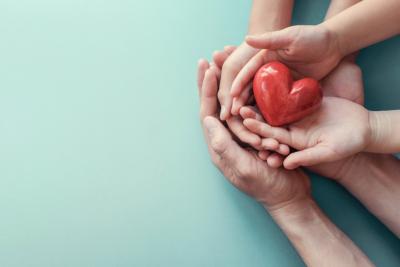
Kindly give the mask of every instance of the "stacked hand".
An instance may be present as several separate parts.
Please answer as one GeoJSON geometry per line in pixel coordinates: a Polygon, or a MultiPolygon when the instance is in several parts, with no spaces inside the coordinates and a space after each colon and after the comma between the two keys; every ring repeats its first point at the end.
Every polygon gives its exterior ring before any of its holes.
{"type": "Polygon", "coordinates": [[[223,124],[218,117],[219,106],[217,96],[220,71],[216,64],[209,65],[205,60],[199,61],[199,72],[200,118],[203,127],[206,140],[213,163],[217,166],[228,180],[239,189],[253,197],[269,209],[276,209],[310,197],[310,185],[308,177],[300,170],[290,171],[282,169],[275,169],[268,166],[265,161],[259,158],[255,150],[241,146],[234,140],[229,130],[223,124]]]}
{"type": "MultiPolygon", "coordinates": [[[[249,130],[266,138],[273,138],[294,148],[300,150],[289,155],[284,161],[285,168],[292,169],[302,166],[310,166],[325,162],[330,162],[342,159],[362,151],[366,148],[371,138],[371,132],[369,120],[369,112],[363,107],[348,100],[334,97],[325,97],[320,109],[316,112],[300,121],[285,128],[270,126],[266,123],[256,119],[254,115],[245,117],[244,124],[249,130]]],[[[242,110],[248,110],[244,106],[242,110]]]]}
{"type": "MultiPolygon", "coordinates": [[[[299,166],[312,166],[319,163],[336,161],[351,156],[364,149],[368,142],[369,129],[368,112],[363,108],[350,102],[363,103],[363,89],[361,71],[351,60],[343,59],[334,35],[321,25],[318,26],[292,26],[283,30],[247,38],[247,43],[255,47],[264,49],[250,59],[245,65],[241,64],[235,72],[236,76],[230,95],[226,95],[226,87],[220,87],[219,94],[223,96],[219,99],[222,106],[233,98],[234,104],[232,110],[234,115],[227,119],[227,123],[233,134],[241,141],[250,145],[258,151],[258,156],[267,162],[270,167],[279,167],[283,163],[286,168],[293,169],[299,166]],[[255,73],[262,65],[272,60],[278,60],[283,62],[293,70],[295,76],[300,77],[305,75],[317,78],[326,77],[321,80],[325,95],[344,98],[350,101],[333,97],[325,98],[321,109],[314,115],[286,128],[274,128],[264,123],[256,108],[251,101],[250,83],[255,73]],[[289,152],[287,145],[300,151],[291,154],[284,160],[289,152]],[[356,135],[351,135],[355,126],[359,128],[356,135]],[[340,136],[345,136],[346,140],[342,140],[340,136]],[[348,111],[354,116],[347,116],[348,111]],[[346,123],[346,127],[342,127],[342,123],[346,123]]],[[[234,54],[226,51],[214,53],[214,61],[216,65],[223,68],[234,54]]]]}

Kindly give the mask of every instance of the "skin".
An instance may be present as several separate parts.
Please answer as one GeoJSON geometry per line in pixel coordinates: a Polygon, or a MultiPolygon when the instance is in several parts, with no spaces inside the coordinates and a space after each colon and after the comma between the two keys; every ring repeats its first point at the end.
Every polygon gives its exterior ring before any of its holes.
{"type": "Polygon", "coordinates": [[[292,26],[279,31],[265,33],[261,35],[247,37],[246,41],[249,45],[262,50],[249,61],[241,70],[233,83],[231,94],[233,98],[239,95],[243,88],[252,78],[257,70],[264,64],[272,60],[278,60],[289,66],[294,72],[296,76],[309,76],[318,79],[323,78],[339,64],[343,57],[357,51],[362,48],[390,37],[399,33],[400,29],[399,19],[400,15],[400,2],[396,0],[381,1],[377,0],[366,0],[358,3],[318,25],[314,26],[292,26]]]}
{"type": "MultiPolygon", "coordinates": [[[[229,93],[230,87],[234,78],[240,69],[250,58],[245,55],[250,55],[254,52],[259,52],[250,49],[243,44],[237,49],[233,46],[226,46],[223,50],[214,52],[213,57],[214,63],[223,70],[219,92],[219,99],[222,106],[232,105],[231,112],[234,116],[229,116],[226,120],[229,127],[233,134],[242,141],[261,151],[259,155],[262,159],[266,160],[271,167],[279,167],[282,163],[283,157],[289,153],[289,147],[284,144],[280,144],[274,139],[261,139],[256,135],[247,130],[243,125],[241,116],[237,116],[241,107],[248,103],[252,87],[248,83],[244,90],[236,97],[232,98],[229,93]],[[269,152],[274,150],[276,153],[269,152]]],[[[255,0],[253,4],[249,25],[249,34],[254,34],[283,28],[289,26],[293,5],[293,1],[275,1],[255,0]]],[[[343,81],[342,76],[359,77],[358,81],[362,81],[360,69],[354,63],[347,61],[337,67],[326,81],[323,82],[326,94],[348,98],[359,102],[363,102],[363,91],[357,89],[362,89],[362,86],[355,87],[354,82],[350,82],[350,86],[331,86],[337,80],[343,81]],[[354,88],[354,90],[342,90],[342,88],[354,88]],[[339,91],[335,89],[340,87],[339,91]]],[[[332,0],[326,18],[357,2],[353,0],[332,0]]],[[[224,119],[225,115],[220,117],[224,119]]]]}
{"type": "Polygon", "coordinates": [[[286,169],[294,169],[300,166],[312,166],[320,163],[336,161],[347,157],[362,151],[366,149],[371,140],[372,132],[369,120],[369,112],[363,107],[350,101],[344,99],[333,97],[325,97],[318,111],[295,123],[287,126],[287,128],[277,127],[272,127],[265,123],[252,118],[246,118],[243,123],[251,131],[258,134],[262,137],[273,138],[294,148],[299,151],[290,154],[283,162],[286,169]]]}
{"type": "MultiPolygon", "coordinates": [[[[311,198],[300,199],[281,205],[276,205],[272,208],[264,203],[263,204],[294,245],[308,266],[359,266],[374,266],[358,248],[329,221],[311,198]]],[[[395,190],[388,191],[387,184],[393,183],[394,187],[400,189],[399,183],[395,183],[390,177],[396,177],[392,174],[399,173],[399,165],[394,157],[382,155],[372,155],[376,158],[370,158],[371,154],[361,153],[344,160],[315,166],[311,168],[322,175],[329,176],[338,181],[363,202],[366,206],[372,212],[394,231],[398,230],[396,223],[400,220],[397,208],[398,198],[395,190]],[[354,182],[351,178],[359,176],[358,181],[363,181],[365,185],[363,187],[354,182]],[[368,196],[364,192],[371,192],[368,196]],[[368,169],[363,165],[367,163],[368,169]]],[[[361,73],[354,64],[346,64],[344,68],[340,68],[341,62],[334,72],[338,70],[333,79],[327,79],[325,87],[332,86],[332,95],[337,96],[343,86],[334,87],[341,84],[356,85],[362,89],[361,73]],[[348,75],[353,70],[358,75],[348,75]],[[345,78],[355,77],[357,79],[347,79],[345,78]]],[[[229,168],[228,175],[234,170],[235,177],[246,181],[246,177],[238,175],[237,169],[245,168],[236,165],[241,165],[242,161],[237,161],[232,164],[227,163],[228,149],[214,150],[212,145],[209,150],[215,164],[224,173],[224,168],[229,168]]],[[[363,90],[355,90],[357,94],[350,94],[349,99],[362,102],[363,90]]],[[[223,129],[219,125],[211,136],[207,141],[212,144],[213,135],[223,129]]],[[[246,192],[247,186],[238,188],[254,197],[255,191],[246,192]]],[[[218,144],[232,141],[226,137],[220,138],[218,144]]],[[[266,159],[278,154],[271,153],[266,159]]],[[[204,116],[205,105],[201,104],[204,116]]],[[[250,175],[254,180],[258,177],[250,175]]],[[[255,151],[251,151],[252,155],[255,156],[255,151]]],[[[250,111],[257,112],[252,107],[250,111]]],[[[232,153],[232,158],[237,156],[232,153]]],[[[198,76],[202,76],[201,71],[198,76]]]]}
{"type": "MultiPolygon", "coordinates": [[[[311,170],[319,174],[337,181],[357,198],[381,221],[398,236],[400,236],[400,212],[398,208],[400,204],[400,181],[397,176],[400,172],[400,163],[398,159],[391,155],[364,153],[359,153],[342,160],[329,163],[325,163],[310,167],[311,170]]],[[[381,145],[386,142],[380,142],[381,145]]]]}
{"type": "MultiPolygon", "coordinates": [[[[258,150],[273,151],[280,155],[289,155],[290,150],[288,146],[284,144],[280,144],[277,140],[270,138],[264,138],[262,139],[257,135],[248,130],[243,124],[243,120],[241,116],[230,116],[226,121],[228,125],[231,132],[241,141],[250,145],[254,148],[258,150]]],[[[237,48],[233,46],[227,46],[221,51],[215,51],[213,55],[214,64],[219,68],[223,67],[224,63],[237,48]]],[[[252,91],[251,93],[252,88],[248,87],[246,90],[241,93],[240,97],[235,99],[234,105],[240,103],[240,107],[244,104],[254,103],[254,101],[251,97],[252,91]]],[[[220,71],[217,75],[220,76],[220,71]]]]}
{"type": "Polygon", "coordinates": [[[340,52],[343,55],[347,55],[363,48],[391,37],[400,33],[400,26],[399,22],[400,12],[400,2],[396,0],[387,0],[383,1],[379,0],[363,0],[321,24],[320,26],[325,27],[336,37],[340,52]]]}
{"type": "MultiPolygon", "coordinates": [[[[324,96],[333,96],[347,99],[359,104],[364,104],[364,92],[362,76],[362,72],[355,62],[355,54],[353,54],[342,59],[342,60],[321,82],[322,87],[324,90],[324,96]]],[[[359,0],[332,0],[325,17],[325,20],[330,18],[353,5],[359,2],[359,0]]],[[[266,151],[260,151],[259,156],[267,162],[270,167],[280,167],[283,163],[283,155],[282,154],[266,151]]]]}
{"type": "Polygon", "coordinates": [[[199,61],[199,78],[204,77],[203,82],[199,82],[200,108],[200,118],[204,131],[206,142],[213,162],[230,182],[242,191],[259,201],[271,215],[287,236],[308,266],[374,266],[358,247],[327,218],[311,198],[309,178],[300,170],[291,171],[270,168],[264,161],[258,158],[254,150],[244,148],[234,141],[229,132],[218,118],[219,107],[216,94],[218,90],[218,71],[213,65],[203,73],[205,61],[199,61]]]}
{"type": "Polygon", "coordinates": [[[386,111],[372,112],[367,110],[362,106],[350,101],[344,99],[333,97],[325,97],[319,110],[300,121],[290,125],[285,128],[271,126],[266,123],[256,119],[253,116],[245,119],[243,123],[249,130],[263,137],[273,138],[294,148],[300,150],[287,156],[283,163],[286,169],[294,169],[300,166],[311,166],[322,163],[340,160],[362,151],[378,153],[396,153],[400,151],[400,139],[397,134],[400,130],[400,111],[386,111]]]}
{"type": "MultiPolygon", "coordinates": [[[[248,34],[258,34],[263,32],[276,30],[284,28],[290,25],[293,4],[293,0],[282,0],[278,1],[272,0],[254,0],[250,16],[249,27],[248,34]]],[[[221,105],[220,114],[220,119],[225,120],[231,116],[231,110],[233,115],[238,115],[238,108],[232,109],[232,106],[235,101],[230,95],[231,86],[235,78],[241,69],[253,56],[259,52],[259,49],[249,46],[245,41],[228,57],[222,67],[222,72],[220,86],[218,93],[218,98],[221,105]]],[[[244,89],[248,84],[245,84],[243,88],[244,89]]],[[[236,96],[239,97],[240,93],[236,96]]]]}
{"type": "MultiPolygon", "coordinates": [[[[391,155],[386,155],[366,153],[358,153],[345,159],[333,162],[325,163],[310,167],[311,170],[323,176],[333,179],[338,182],[358,199],[376,216],[390,229],[398,236],[400,236],[400,212],[397,207],[400,205],[400,181],[397,177],[400,172],[400,163],[398,159],[391,155]]],[[[351,101],[361,104],[363,103],[363,89],[361,72],[357,66],[353,64],[354,56],[343,60],[336,69],[331,72],[322,82],[325,91],[330,95],[343,97],[351,101]],[[343,90],[348,88],[353,90],[343,90]]],[[[335,15],[331,13],[340,12],[340,8],[345,8],[359,1],[345,0],[332,1],[327,16],[328,17],[335,15]]],[[[388,140],[392,141],[394,134],[390,134],[400,130],[391,128],[391,131],[382,131],[389,134],[387,137],[381,137],[386,142],[375,142],[380,147],[387,144],[388,140]]],[[[385,117],[382,128],[389,128],[400,124],[385,117]]],[[[262,118],[247,113],[247,117],[251,117],[256,119],[262,121],[262,118]]],[[[392,148],[397,146],[389,144],[392,148]]],[[[384,149],[388,152],[388,147],[384,149]]]]}
{"type": "MultiPolygon", "coordinates": [[[[364,104],[364,90],[363,85],[362,72],[358,65],[355,63],[356,53],[345,57],[321,82],[325,97],[326,96],[333,96],[343,98],[362,105],[364,104]]],[[[346,9],[360,2],[360,0],[332,0],[325,16],[325,21],[331,18],[346,9]]]]}

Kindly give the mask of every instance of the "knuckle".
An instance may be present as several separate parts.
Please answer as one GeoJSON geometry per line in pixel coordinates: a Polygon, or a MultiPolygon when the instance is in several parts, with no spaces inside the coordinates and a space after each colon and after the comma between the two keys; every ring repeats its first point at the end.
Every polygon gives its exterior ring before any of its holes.
{"type": "Polygon", "coordinates": [[[218,91],[217,96],[219,100],[225,99],[226,94],[225,91],[226,90],[221,89],[219,90],[218,91]]]}
{"type": "Polygon", "coordinates": [[[252,169],[248,166],[243,166],[238,168],[238,176],[240,176],[242,178],[250,178],[252,175],[252,169]]]}
{"type": "Polygon", "coordinates": [[[226,152],[227,148],[225,141],[221,138],[219,137],[215,137],[211,139],[211,146],[214,151],[219,155],[221,156],[226,152]]]}

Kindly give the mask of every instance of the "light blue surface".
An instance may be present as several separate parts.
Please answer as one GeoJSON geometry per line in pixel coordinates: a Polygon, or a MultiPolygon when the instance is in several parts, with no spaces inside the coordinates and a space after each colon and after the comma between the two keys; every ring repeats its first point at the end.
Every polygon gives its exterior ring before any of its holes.
{"type": "MultiPolygon", "coordinates": [[[[86,266],[303,266],[302,262],[283,234],[259,205],[232,187],[210,163],[198,121],[198,102],[195,82],[196,60],[228,44],[238,44],[246,31],[250,1],[208,0],[201,1],[61,0],[1,0],[0,5],[0,234],[0,266],[9,267],[86,266]]],[[[323,209],[379,266],[400,266],[400,242],[344,190],[329,180],[313,178],[314,195],[323,209]]],[[[365,77],[368,107],[376,109],[400,108],[400,41],[398,37],[362,51],[359,58],[365,77]]],[[[294,23],[318,23],[329,1],[309,1],[297,1],[294,23]]]]}

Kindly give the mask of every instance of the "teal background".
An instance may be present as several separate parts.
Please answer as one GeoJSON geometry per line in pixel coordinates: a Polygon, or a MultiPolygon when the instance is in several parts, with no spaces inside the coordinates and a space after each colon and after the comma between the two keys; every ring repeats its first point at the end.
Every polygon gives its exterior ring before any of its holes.
{"type": "MultiPolygon", "coordinates": [[[[303,266],[301,259],[267,213],[255,202],[232,187],[212,165],[208,156],[198,121],[198,102],[195,81],[197,60],[228,44],[238,44],[246,31],[250,1],[208,0],[199,1],[65,0],[1,0],[0,8],[0,267],[52,266],[303,266]]],[[[314,196],[324,210],[368,255],[379,266],[400,266],[400,241],[392,234],[341,187],[326,179],[313,177],[314,196]]],[[[400,38],[396,37],[362,51],[359,60],[365,75],[368,107],[375,109],[399,108],[400,38]]],[[[329,1],[296,1],[294,23],[312,24],[320,22],[329,1]]]]}

